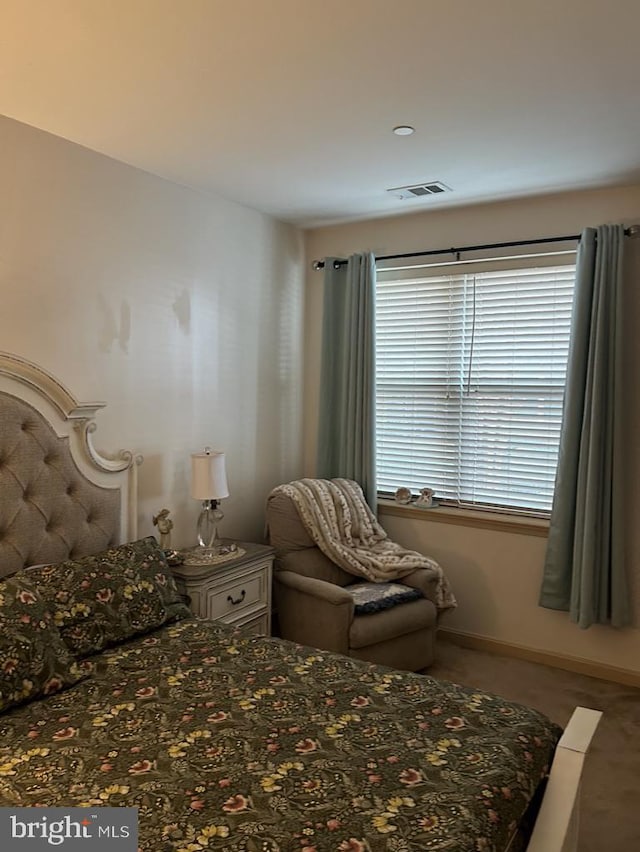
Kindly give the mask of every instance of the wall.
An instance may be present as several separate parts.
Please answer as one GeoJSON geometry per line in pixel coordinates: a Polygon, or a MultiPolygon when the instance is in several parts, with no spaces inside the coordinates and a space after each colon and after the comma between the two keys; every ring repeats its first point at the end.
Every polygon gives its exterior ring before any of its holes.
{"type": "MultiPolygon", "coordinates": [[[[587,661],[600,666],[611,666],[640,674],[640,529],[636,520],[640,515],[640,490],[637,473],[640,469],[640,396],[636,391],[635,365],[640,362],[640,240],[628,241],[629,259],[625,297],[628,328],[626,356],[628,412],[625,425],[629,460],[627,490],[628,531],[627,560],[634,602],[635,626],[621,631],[598,625],[584,631],[573,625],[566,614],[539,608],[537,601],[547,538],[435,522],[434,518],[383,516],[383,523],[389,534],[405,545],[431,554],[444,565],[459,601],[459,607],[442,625],[469,635],[587,661]]],[[[457,208],[317,228],[305,232],[307,266],[305,402],[305,475],[314,475],[322,292],[322,275],[309,269],[311,260],[329,255],[348,256],[351,252],[370,250],[378,255],[577,233],[585,227],[610,222],[640,223],[640,186],[627,186],[457,208]]]]}
{"type": "Polygon", "coordinates": [[[80,400],[102,399],[108,406],[99,414],[95,445],[105,453],[128,447],[146,456],[140,472],[140,534],[153,533],[152,514],[166,505],[174,514],[173,546],[193,544],[199,504],[189,497],[190,453],[208,446],[226,451],[231,497],[223,502],[223,535],[259,541],[263,534],[263,504],[270,487],[299,474],[302,462],[301,350],[303,297],[301,232],[250,209],[179,186],[14,121],[0,117],[0,289],[0,349],[26,357],[53,373],[80,400]]]}

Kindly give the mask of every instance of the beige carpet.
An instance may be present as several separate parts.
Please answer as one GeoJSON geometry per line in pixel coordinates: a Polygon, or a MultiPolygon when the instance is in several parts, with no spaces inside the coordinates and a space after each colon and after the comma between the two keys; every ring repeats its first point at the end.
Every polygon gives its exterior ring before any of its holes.
{"type": "Polygon", "coordinates": [[[561,725],[566,724],[574,707],[580,705],[603,711],[604,715],[597,730],[585,765],[582,795],[579,852],[635,852],[640,849],[640,690],[528,662],[458,647],[440,637],[437,647],[436,661],[427,673],[435,677],[493,692],[511,700],[536,708],[561,725]]]}

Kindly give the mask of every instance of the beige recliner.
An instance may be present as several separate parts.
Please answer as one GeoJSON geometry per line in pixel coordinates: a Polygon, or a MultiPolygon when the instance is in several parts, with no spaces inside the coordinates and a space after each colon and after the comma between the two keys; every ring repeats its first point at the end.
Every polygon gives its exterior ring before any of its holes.
{"type": "Polygon", "coordinates": [[[421,590],[425,596],[378,612],[355,615],[354,597],[344,588],[363,579],[348,573],[334,563],[316,546],[303,525],[294,501],[282,492],[270,495],[267,504],[267,523],[270,544],[275,550],[274,595],[281,637],[309,646],[337,652],[356,658],[401,669],[416,671],[429,666],[433,660],[437,616],[436,607],[428,598],[433,596],[433,577],[426,569],[417,569],[398,582],[421,590]]]}

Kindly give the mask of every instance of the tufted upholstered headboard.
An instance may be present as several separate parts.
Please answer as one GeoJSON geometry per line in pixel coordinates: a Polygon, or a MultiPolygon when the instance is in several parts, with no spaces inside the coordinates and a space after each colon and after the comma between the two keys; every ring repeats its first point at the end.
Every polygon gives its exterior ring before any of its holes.
{"type": "Polygon", "coordinates": [[[92,436],[96,428],[94,417],[104,403],[80,403],[54,377],[31,362],[14,355],[0,352],[0,577],[10,574],[27,565],[56,561],[100,552],[108,546],[137,538],[137,467],[143,458],[122,450],[114,459],[103,456],[93,447],[92,436]]]}

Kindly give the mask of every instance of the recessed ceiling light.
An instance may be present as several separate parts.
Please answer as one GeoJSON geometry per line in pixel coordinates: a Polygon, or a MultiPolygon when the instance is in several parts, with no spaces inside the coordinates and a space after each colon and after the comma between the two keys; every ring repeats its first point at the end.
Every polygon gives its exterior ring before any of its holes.
{"type": "Polygon", "coordinates": [[[411,126],[405,125],[401,125],[393,128],[393,133],[400,136],[405,136],[413,134],[416,130],[411,126]]]}

